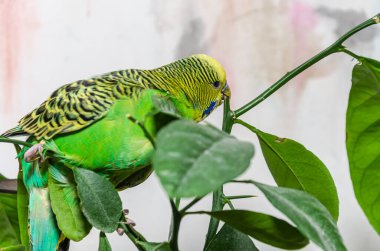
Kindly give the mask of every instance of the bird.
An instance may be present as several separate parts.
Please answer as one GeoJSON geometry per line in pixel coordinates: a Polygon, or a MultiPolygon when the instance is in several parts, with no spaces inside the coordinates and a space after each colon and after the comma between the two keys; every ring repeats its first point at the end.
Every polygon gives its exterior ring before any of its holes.
{"type": "Polygon", "coordinates": [[[22,162],[23,181],[29,195],[29,206],[28,213],[31,251],[45,251],[56,250],[65,238],[78,241],[84,238],[91,228],[80,210],[80,200],[77,194],[70,167],[78,167],[94,171],[106,176],[116,188],[120,190],[135,186],[144,181],[152,173],[151,160],[155,147],[147,135],[155,135],[162,125],[160,119],[151,112],[155,110],[155,99],[173,106],[180,118],[201,122],[230,95],[230,89],[227,83],[225,70],[217,60],[205,54],[196,54],[173,62],[158,68],[147,70],[131,69],[115,71],[64,85],[53,92],[43,103],[19,120],[18,125],[2,134],[3,137],[27,136],[27,142],[32,143],[33,147],[24,147],[19,155],[22,162]],[[76,231],[65,229],[63,222],[68,219],[56,217],[59,208],[49,194],[59,187],[64,194],[62,200],[76,217],[76,231]],[[59,157],[59,161],[52,159],[44,160],[42,156],[43,147],[47,145],[54,146],[54,151],[59,157]]]}

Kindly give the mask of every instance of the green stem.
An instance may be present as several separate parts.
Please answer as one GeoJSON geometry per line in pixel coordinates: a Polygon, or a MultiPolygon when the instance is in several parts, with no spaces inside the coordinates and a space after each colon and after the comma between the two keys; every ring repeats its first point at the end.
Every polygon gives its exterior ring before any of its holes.
{"type": "Polygon", "coordinates": [[[234,112],[231,110],[230,105],[230,99],[231,98],[227,97],[224,103],[224,110],[223,121],[222,130],[227,133],[230,134],[231,132],[235,117],[236,117],[234,112]]]}
{"type": "Polygon", "coordinates": [[[226,199],[226,203],[227,203],[231,210],[235,210],[235,209],[232,203],[229,199],[226,199]]]}
{"type": "Polygon", "coordinates": [[[178,251],[178,238],[180,225],[182,218],[182,216],[180,212],[178,211],[174,201],[170,199],[170,203],[172,211],[172,219],[170,231],[169,236],[169,245],[172,251],[178,251]]]}
{"type": "Polygon", "coordinates": [[[180,209],[180,214],[182,215],[195,204],[201,200],[201,199],[205,197],[199,197],[197,198],[196,198],[187,205],[181,210],[180,209]]]}
{"type": "Polygon", "coordinates": [[[136,234],[137,231],[133,230],[132,231],[132,227],[125,225],[127,224],[120,223],[119,226],[120,227],[124,230],[124,232],[136,247],[139,251],[144,251],[144,249],[139,243],[139,241],[147,241],[143,238],[140,237],[143,235],[139,234],[136,234]]]}
{"type": "MultiPolygon", "coordinates": [[[[224,103],[223,128],[222,126],[223,131],[227,133],[231,133],[232,127],[234,123],[235,113],[231,110],[230,105],[230,99],[231,98],[227,97],[224,103]]],[[[223,190],[223,186],[221,186],[218,190],[213,193],[212,211],[219,211],[223,210],[224,205],[223,196],[224,198],[223,190]]],[[[209,223],[208,231],[206,237],[205,245],[204,246],[204,250],[207,250],[206,249],[215,235],[216,235],[219,223],[219,220],[211,217],[209,223]]]]}
{"type": "Polygon", "coordinates": [[[239,119],[235,119],[234,122],[234,123],[239,124],[245,127],[254,133],[257,133],[259,130],[253,126],[239,119]]]}
{"type": "Polygon", "coordinates": [[[0,135],[0,142],[12,143],[14,144],[21,145],[29,147],[32,147],[33,145],[34,144],[27,142],[18,140],[10,139],[12,138],[1,137],[0,135]]]}
{"type": "Polygon", "coordinates": [[[262,102],[287,83],[296,76],[319,61],[332,54],[338,52],[342,52],[342,48],[344,48],[343,43],[344,42],[353,35],[362,30],[372,25],[379,23],[380,13],[374,17],[365,21],[352,29],[345,34],[337,40],[327,48],[305,62],[286,74],[279,80],[258,96],[245,105],[235,111],[235,116],[238,117],[244,114],[254,107],[262,102]]]}
{"type": "Polygon", "coordinates": [[[360,60],[361,56],[358,55],[354,53],[346,48],[342,46],[339,51],[345,53],[350,56],[351,56],[356,59],[359,60],[360,60]]]}

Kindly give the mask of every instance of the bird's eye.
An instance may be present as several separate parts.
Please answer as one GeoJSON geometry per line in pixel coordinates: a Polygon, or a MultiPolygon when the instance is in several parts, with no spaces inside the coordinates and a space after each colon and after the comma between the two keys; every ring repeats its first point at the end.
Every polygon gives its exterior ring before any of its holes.
{"type": "Polygon", "coordinates": [[[214,88],[219,88],[221,83],[218,81],[214,82],[212,84],[214,88]]]}

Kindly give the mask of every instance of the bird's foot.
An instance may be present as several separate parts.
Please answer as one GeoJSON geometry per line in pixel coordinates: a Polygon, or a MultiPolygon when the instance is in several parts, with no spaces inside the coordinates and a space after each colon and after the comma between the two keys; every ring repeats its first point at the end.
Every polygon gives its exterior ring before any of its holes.
{"type": "Polygon", "coordinates": [[[42,141],[37,144],[34,145],[25,152],[24,156],[24,160],[27,162],[31,162],[37,159],[40,159],[40,162],[42,162],[44,158],[43,157],[43,146],[45,143],[45,141],[42,141]]]}

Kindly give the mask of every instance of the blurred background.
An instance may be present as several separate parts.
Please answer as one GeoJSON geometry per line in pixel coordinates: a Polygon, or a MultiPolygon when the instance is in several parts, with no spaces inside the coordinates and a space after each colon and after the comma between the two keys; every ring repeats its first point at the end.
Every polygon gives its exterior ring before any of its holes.
{"type": "MultiPolygon", "coordinates": [[[[380,2],[367,0],[360,1],[316,0],[202,0],[175,1],[165,0],[114,1],[86,0],[82,1],[2,0],[0,4],[0,132],[13,127],[22,116],[29,112],[48,97],[52,91],[63,84],[118,69],[135,68],[154,68],[194,53],[206,53],[216,58],[225,66],[232,92],[232,108],[239,108],[267,88],[284,74],[327,46],[352,27],[379,12],[380,2]]],[[[267,100],[242,117],[263,131],[300,141],[328,166],[337,185],[340,201],[339,229],[349,250],[380,250],[380,238],[370,226],[355,199],[349,175],[345,146],[345,113],[350,85],[351,71],[355,61],[349,56],[341,54],[331,56],[304,72],[267,100]]],[[[125,207],[130,209],[130,217],[137,222],[137,230],[141,231],[148,240],[157,242],[167,239],[170,220],[170,205],[156,177],[152,175],[146,182],[139,186],[120,193],[125,207]]],[[[179,238],[181,250],[193,251],[202,249],[209,219],[205,216],[189,216],[183,222],[179,238]]],[[[380,60],[380,26],[373,26],[347,41],[346,45],[358,54],[380,60]]],[[[257,151],[250,168],[241,178],[252,178],[265,183],[274,184],[261,153],[255,136],[237,124],[232,131],[235,137],[254,142],[257,151]]],[[[256,194],[257,198],[235,201],[236,208],[268,212],[284,219],[252,186],[227,185],[226,194],[256,194]]],[[[7,144],[0,144],[0,172],[10,178],[16,177],[17,164],[13,147],[7,144]]],[[[70,250],[98,250],[98,231],[93,230],[90,235],[78,243],[72,242],[70,250]]],[[[108,234],[113,250],[135,250],[128,238],[114,234],[108,234]]],[[[220,127],[223,109],[219,109],[208,118],[208,122],[220,127]]],[[[194,209],[210,209],[211,201],[209,197],[202,200],[194,209]]],[[[260,250],[279,250],[259,242],[255,241],[260,250]]],[[[315,245],[311,244],[302,250],[320,250],[315,245]]]]}

